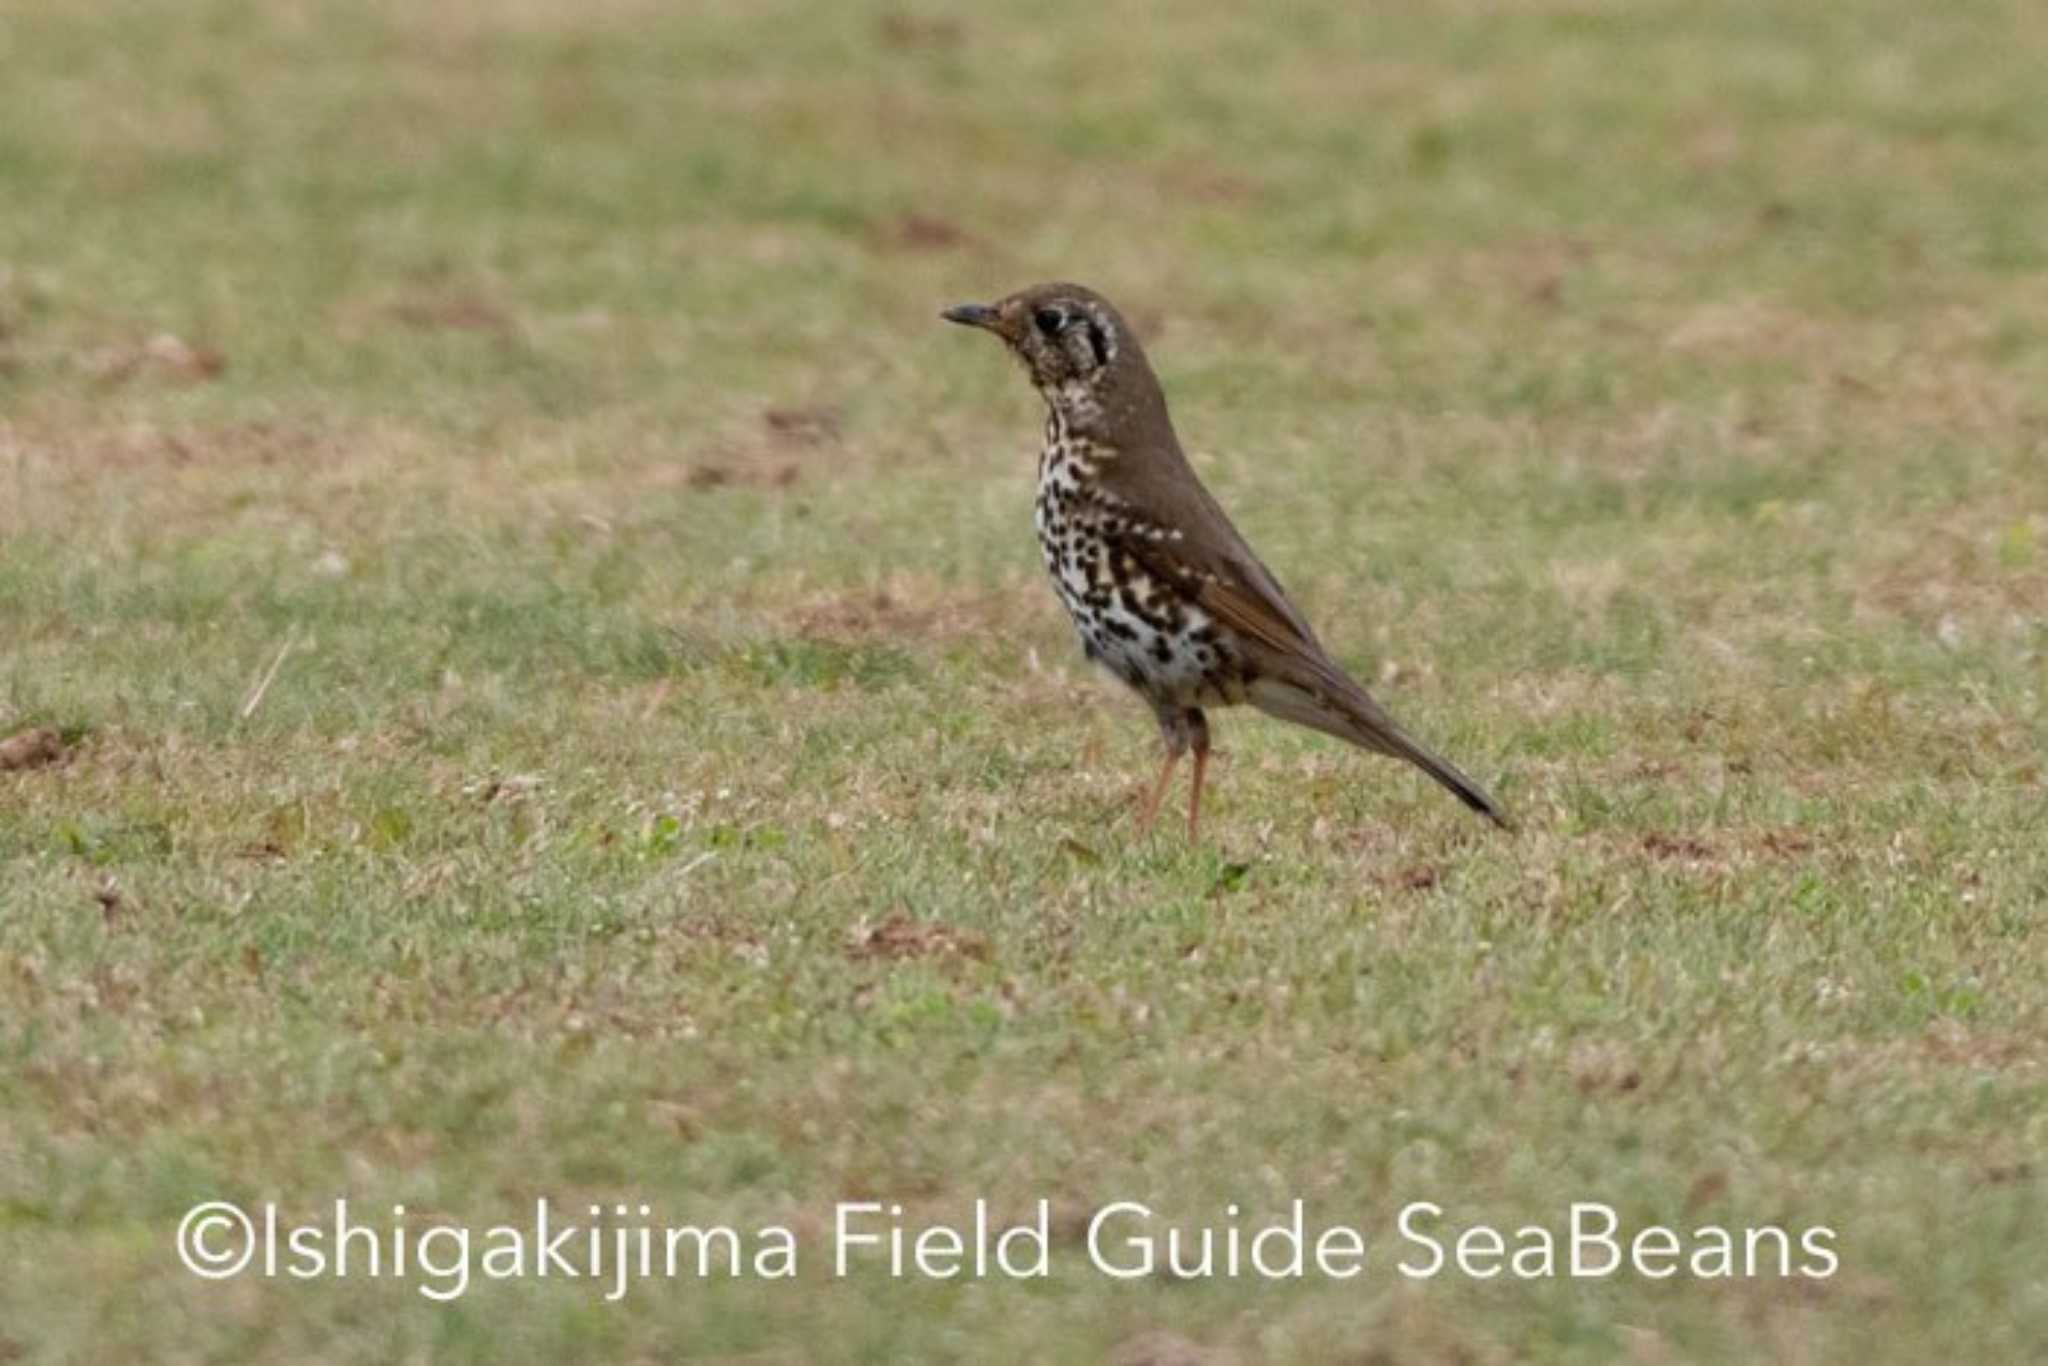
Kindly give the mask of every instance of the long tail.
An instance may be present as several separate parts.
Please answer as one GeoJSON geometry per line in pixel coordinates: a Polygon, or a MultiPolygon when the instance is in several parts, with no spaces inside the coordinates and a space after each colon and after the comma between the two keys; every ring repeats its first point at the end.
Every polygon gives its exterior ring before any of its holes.
{"type": "Polygon", "coordinates": [[[1463,772],[1413,739],[1361,688],[1333,667],[1314,669],[1312,676],[1299,682],[1269,676],[1258,679],[1248,691],[1248,700],[1261,710],[1372,750],[1409,761],[1452,792],[1461,802],[1502,829],[1512,831],[1514,827],[1499,804],[1463,772]]]}

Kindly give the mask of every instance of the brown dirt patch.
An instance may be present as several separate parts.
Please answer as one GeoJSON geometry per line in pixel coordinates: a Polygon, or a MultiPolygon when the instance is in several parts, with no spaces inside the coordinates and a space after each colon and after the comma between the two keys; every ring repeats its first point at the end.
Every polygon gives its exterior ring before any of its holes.
{"type": "Polygon", "coordinates": [[[848,956],[857,960],[870,959],[896,960],[935,957],[986,961],[990,955],[987,941],[979,935],[937,922],[915,920],[901,912],[894,912],[879,923],[857,927],[848,946],[848,956]]]}
{"type": "Polygon", "coordinates": [[[1640,843],[1643,851],[1656,858],[1670,860],[1703,861],[1714,859],[1716,852],[1712,846],[1694,837],[1652,832],[1643,837],[1640,843]]]}
{"type": "Polygon", "coordinates": [[[923,213],[912,212],[898,218],[886,226],[880,236],[881,245],[908,251],[939,251],[968,246],[976,240],[970,232],[949,220],[923,213]]]}
{"type": "Polygon", "coordinates": [[[65,759],[66,751],[58,732],[48,727],[41,727],[19,733],[0,742],[0,771],[35,768],[56,764],[65,759]]]}
{"type": "Polygon", "coordinates": [[[403,298],[389,305],[386,312],[394,321],[419,330],[447,330],[479,332],[502,336],[512,335],[517,329],[509,311],[476,293],[456,292],[447,294],[431,294],[403,298]]]}
{"type": "Polygon", "coordinates": [[[900,643],[905,640],[945,641],[984,635],[1017,618],[1019,607],[1011,598],[988,594],[960,594],[915,579],[902,579],[873,592],[832,594],[808,599],[791,612],[792,623],[803,634],[845,644],[884,640],[900,643]]]}

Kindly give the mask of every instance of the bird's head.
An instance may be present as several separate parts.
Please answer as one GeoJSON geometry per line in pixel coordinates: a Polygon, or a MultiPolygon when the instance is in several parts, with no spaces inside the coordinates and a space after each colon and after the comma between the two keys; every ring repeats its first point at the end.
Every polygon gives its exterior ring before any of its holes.
{"type": "Polygon", "coordinates": [[[1000,338],[1018,358],[1048,403],[1071,419],[1087,422],[1122,402],[1149,401],[1157,391],[1136,339],[1113,305],[1090,289],[1065,282],[1034,285],[989,305],[965,304],[944,310],[945,320],[988,330],[1000,338]]]}

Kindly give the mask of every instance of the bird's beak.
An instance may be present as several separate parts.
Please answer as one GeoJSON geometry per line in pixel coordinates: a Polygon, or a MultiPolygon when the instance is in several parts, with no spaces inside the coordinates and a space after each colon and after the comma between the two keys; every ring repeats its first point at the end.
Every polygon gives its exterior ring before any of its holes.
{"type": "Polygon", "coordinates": [[[993,330],[997,330],[1001,317],[995,308],[977,304],[963,304],[945,309],[940,316],[951,322],[993,330]]]}

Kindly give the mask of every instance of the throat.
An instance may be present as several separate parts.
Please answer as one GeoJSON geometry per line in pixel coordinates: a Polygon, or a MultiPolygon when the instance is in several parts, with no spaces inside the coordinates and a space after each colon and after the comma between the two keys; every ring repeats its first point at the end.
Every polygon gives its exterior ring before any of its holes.
{"type": "MultiPolygon", "coordinates": [[[[1115,458],[1117,452],[1114,447],[1090,434],[1093,423],[1052,399],[1048,393],[1048,413],[1044,437],[1044,448],[1047,459],[1056,454],[1083,466],[1076,474],[1092,474],[1100,464],[1115,458]]],[[[1041,476],[1045,472],[1042,461],[1041,476]]]]}
{"type": "Polygon", "coordinates": [[[1062,424],[1065,428],[1085,430],[1099,425],[1103,416],[1103,406],[1092,386],[1080,379],[1068,379],[1050,383],[1043,383],[1039,387],[1053,420],[1062,424]]]}
{"type": "MultiPolygon", "coordinates": [[[[1091,489],[1104,464],[1117,456],[1115,449],[1078,431],[1056,407],[1048,415],[1038,473],[1040,491],[1057,490],[1071,497],[1081,496],[1084,489],[1091,489]]],[[[1089,492],[1090,499],[1099,495],[1089,492]]]]}

